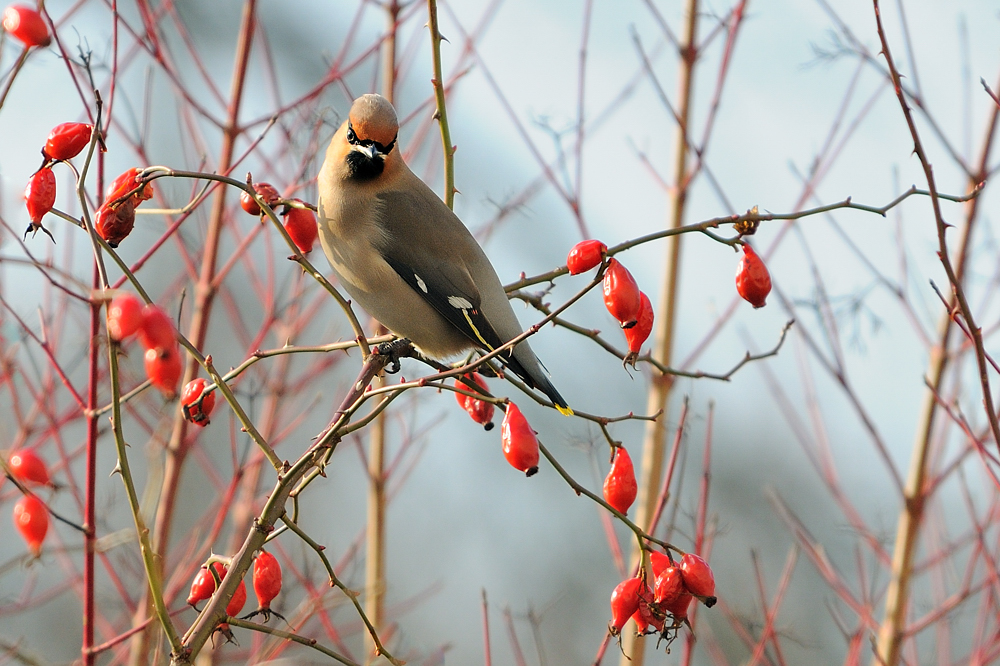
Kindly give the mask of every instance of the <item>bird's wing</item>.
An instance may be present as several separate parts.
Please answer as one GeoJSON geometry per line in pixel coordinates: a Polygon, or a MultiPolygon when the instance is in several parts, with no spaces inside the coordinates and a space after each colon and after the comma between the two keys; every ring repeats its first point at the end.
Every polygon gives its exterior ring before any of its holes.
{"type": "Polygon", "coordinates": [[[457,217],[429,191],[430,199],[398,190],[377,194],[382,223],[381,227],[386,236],[378,245],[384,260],[423,299],[476,346],[492,351],[506,342],[482,313],[480,293],[464,261],[460,258],[463,250],[481,251],[472,236],[457,217]]]}

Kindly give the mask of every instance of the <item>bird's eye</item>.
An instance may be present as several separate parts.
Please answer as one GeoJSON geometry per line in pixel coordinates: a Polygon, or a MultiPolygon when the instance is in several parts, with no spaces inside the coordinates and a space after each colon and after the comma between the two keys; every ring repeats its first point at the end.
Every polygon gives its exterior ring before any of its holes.
{"type": "Polygon", "coordinates": [[[347,131],[347,140],[350,144],[355,145],[358,143],[358,139],[352,127],[349,124],[347,131]]]}

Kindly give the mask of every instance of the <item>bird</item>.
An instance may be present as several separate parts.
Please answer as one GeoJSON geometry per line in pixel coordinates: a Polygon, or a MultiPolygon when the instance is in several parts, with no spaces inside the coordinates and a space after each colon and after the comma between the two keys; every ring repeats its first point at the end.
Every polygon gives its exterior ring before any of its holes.
{"type": "MultiPolygon", "coordinates": [[[[446,360],[473,349],[490,352],[523,333],[497,273],[480,245],[453,211],[405,164],[397,144],[399,126],[395,108],[379,94],[366,94],[354,100],[348,116],[331,139],[318,178],[318,217],[320,243],[338,280],[354,301],[398,337],[409,339],[420,352],[432,358],[446,360]]],[[[573,412],[549,379],[526,340],[497,356],[504,365],[530,387],[539,390],[565,415],[573,412]]]]}

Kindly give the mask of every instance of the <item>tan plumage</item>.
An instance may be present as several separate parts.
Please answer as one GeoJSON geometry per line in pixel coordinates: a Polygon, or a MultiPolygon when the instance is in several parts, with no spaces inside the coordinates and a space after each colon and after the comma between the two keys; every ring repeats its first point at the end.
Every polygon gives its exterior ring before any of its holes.
{"type": "MultiPolygon", "coordinates": [[[[319,177],[319,227],[321,243],[335,273],[354,301],[398,336],[409,338],[420,350],[431,357],[446,359],[473,348],[495,349],[523,332],[489,259],[461,221],[405,164],[395,143],[399,123],[392,105],[380,95],[369,94],[356,99],[348,118],[332,138],[319,177]]],[[[513,372],[549,397],[561,411],[569,412],[567,405],[547,377],[527,342],[520,342],[510,355],[500,357],[513,372]]]]}

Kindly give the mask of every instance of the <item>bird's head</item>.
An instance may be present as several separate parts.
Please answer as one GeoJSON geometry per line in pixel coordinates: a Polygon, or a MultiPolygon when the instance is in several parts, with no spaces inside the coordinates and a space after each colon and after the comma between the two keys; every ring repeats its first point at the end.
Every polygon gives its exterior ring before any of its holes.
{"type": "Polygon", "coordinates": [[[355,100],[352,106],[345,127],[341,127],[344,157],[350,178],[363,181],[374,179],[384,171],[386,158],[393,152],[398,132],[398,121],[394,108],[388,100],[378,94],[366,94],[355,100]]]}

